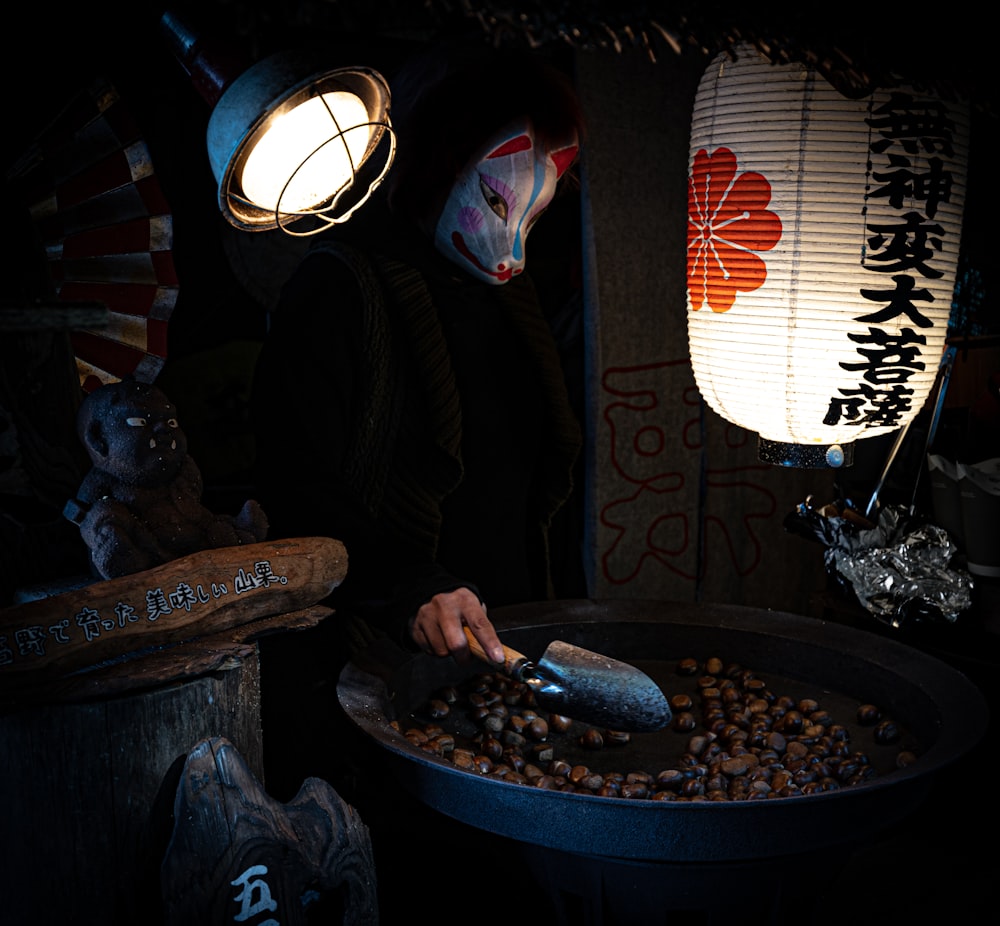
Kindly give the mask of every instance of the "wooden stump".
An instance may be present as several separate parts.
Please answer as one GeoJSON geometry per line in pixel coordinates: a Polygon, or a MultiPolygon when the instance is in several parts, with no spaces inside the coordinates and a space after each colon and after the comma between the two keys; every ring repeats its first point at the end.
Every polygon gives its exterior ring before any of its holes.
{"type": "Polygon", "coordinates": [[[215,737],[199,743],[188,757],[177,793],[174,813],[175,827],[162,868],[162,886],[166,926],[206,926],[234,922],[260,926],[298,926],[318,922],[356,926],[375,926],[378,921],[375,868],[368,830],[351,806],[345,803],[327,782],[308,777],[292,802],[281,806],[266,794],[235,747],[224,738],[215,737]]]}
{"type": "Polygon", "coordinates": [[[163,921],[158,871],[171,834],[173,801],[182,768],[191,749],[206,738],[222,737],[242,749],[256,775],[264,774],[257,638],[268,634],[312,627],[333,612],[317,603],[341,581],[347,566],[342,544],[327,537],[204,550],[144,572],[96,583],[0,610],[0,797],[4,806],[0,852],[0,916],[4,925],[155,926],[163,921]],[[159,615],[141,617],[147,589],[202,589],[202,594],[178,597],[159,615]],[[115,620],[126,612],[136,619],[115,620]]]}
{"type": "Polygon", "coordinates": [[[260,713],[260,677],[256,645],[230,651],[221,669],[180,683],[94,701],[33,705],[0,717],[0,797],[4,807],[0,850],[0,893],[4,926],[45,926],[59,924],[114,926],[155,926],[162,921],[158,871],[170,836],[172,802],[183,764],[192,746],[207,736],[224,735],[239,747],[258,774],[263,767],[260,713]]]}

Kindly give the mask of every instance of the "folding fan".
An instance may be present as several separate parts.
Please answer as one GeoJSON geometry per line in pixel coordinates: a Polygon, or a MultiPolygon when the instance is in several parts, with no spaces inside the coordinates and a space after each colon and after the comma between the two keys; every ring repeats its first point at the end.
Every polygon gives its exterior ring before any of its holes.
{"type": "Polygon", "coordinates": [[[59,303],[99,303],[108,309],[106,326],[73,330],[70,336],[82,388],[86,392],[129,375],[143,382],[153,382],[166,360],[167,324],[176,303],[178,288],[172,252],[173,222],[146,145],[127,106],[110,82],[101,77],[75,96],[36,138],[8,173],[8,184],[23,200],[45,253],[52,287],[59,303]]]}

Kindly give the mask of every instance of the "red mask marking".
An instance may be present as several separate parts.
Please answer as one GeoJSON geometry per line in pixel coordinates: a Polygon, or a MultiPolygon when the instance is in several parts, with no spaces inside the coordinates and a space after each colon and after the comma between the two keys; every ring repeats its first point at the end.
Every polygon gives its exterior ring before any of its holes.
{"type": "Polygon", "coordinates": [[[506,281],[512,278],[512,272],[509,268],[500,272],[493,271],[483,266],[476,256],[468,249],[461,234],[456,231],[452,233],[452,242],[455,247],[465,258],[482,272],[496,278],[501,281],[506,281]]]}
{"type": "Polygon", "coordinates": [[[579,150],[579,146],[571,146],[552,153],[551,158],[556,167],[557,173],[557,177],[561,177],[565,171],[572,164],[576,157],[579,150]]]}
{"type": "Polygon", "coordinates": [[[508,141],[490,153],[486,159],[491,159],[499,157],[511,155],[517,152],[531,149],[533,143],[529,136],[522,134],[508,141]]]}

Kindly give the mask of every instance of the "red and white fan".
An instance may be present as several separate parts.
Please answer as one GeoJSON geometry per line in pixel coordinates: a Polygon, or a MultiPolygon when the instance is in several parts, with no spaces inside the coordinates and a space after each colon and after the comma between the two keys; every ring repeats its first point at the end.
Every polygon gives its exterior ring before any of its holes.
{"type": "Polygon", "coordinates": [[[107,325],[73,330],[69,333],[82,388],[87,394],[103,384],[131,375],[141,382],[152,382],[165,364],[167,345],[167,325],[176,303],[178,284],[173,257],[173,221],[146,146],[129,108],[109,81],[101,77],[77,94],[41,132],[8,173],[8,184],[24,201],[45,254],[52,287],[58,302],[76,304],[99,303],[107,308],[107,325]]]}

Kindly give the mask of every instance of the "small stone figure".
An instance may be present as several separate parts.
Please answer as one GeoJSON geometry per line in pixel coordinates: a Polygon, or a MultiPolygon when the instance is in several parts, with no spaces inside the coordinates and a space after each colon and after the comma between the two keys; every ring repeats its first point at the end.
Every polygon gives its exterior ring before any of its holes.
{"type": "Polygon", "coordinates": [[[80,527],[82,538],[89,548],[92,571],[103,580],[139,572],[205,549],[264,541],[269,527],[266,516],[256,500],[247,500],[236,517],[213,513],[202,504],[203,482],[201,472],[187,452],[187,437],[178,422],[176,408],[160,389],[130,378],[99,387],[85,398],[77,414],[77,432],[94,465],[82,482],[76,498],[67,502],[63,514],[80,527]]]}

